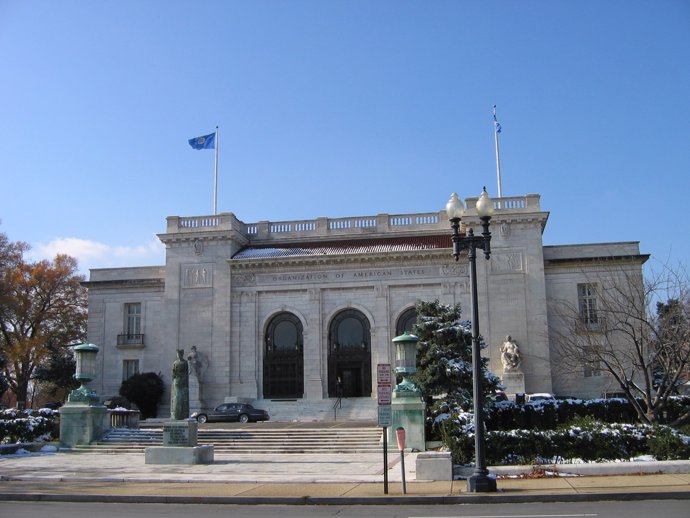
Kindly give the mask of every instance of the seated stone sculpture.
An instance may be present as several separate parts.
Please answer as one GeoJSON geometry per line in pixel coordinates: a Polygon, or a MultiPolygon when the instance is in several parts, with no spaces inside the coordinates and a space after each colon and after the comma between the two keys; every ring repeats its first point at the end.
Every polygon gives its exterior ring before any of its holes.
{"type": "Polygon", "coordinates": [[[521,363],[521,359],[519,349],[517,345],[510,335],[507,335],[501,349],[501,358],[504,371],[514,371],[519,369],[521,363]]]}

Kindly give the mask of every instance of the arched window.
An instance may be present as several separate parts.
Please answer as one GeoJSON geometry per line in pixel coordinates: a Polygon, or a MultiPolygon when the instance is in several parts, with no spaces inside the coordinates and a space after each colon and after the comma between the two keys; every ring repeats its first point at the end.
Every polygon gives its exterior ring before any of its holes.
{"type": "Polygon", "coordinates": [[[346,317],[339,319],[336,325],[336,346],[342,348],[366,348],[365,326],[361,319],[353,316],[346,316],[346,317]]]}
{"type": "Polygon", "coordinates": [[[272,319],[268,326],[266,339],[267,351],[274,352],[291,352],[302,348],[302,325],[297,317],[289,313],[281,313],[272,319]]]}
{"type": "Polygon", "coordinates": [[[396,332],[395,336],[399,336],[407,332],[413,335],[413,327],[416,322],[417,316],[415,307],[412,307],[403,312],[401,316],[398,319],[396,325],[396,332]]]}
{"type": "Polygon", "coordinates": [[[285,312],[277,315],[271,319],[267,327],[265,337],[264,366],[264,398],[303,398],[303,327],[301,321],[293,314],[285,312]]]}

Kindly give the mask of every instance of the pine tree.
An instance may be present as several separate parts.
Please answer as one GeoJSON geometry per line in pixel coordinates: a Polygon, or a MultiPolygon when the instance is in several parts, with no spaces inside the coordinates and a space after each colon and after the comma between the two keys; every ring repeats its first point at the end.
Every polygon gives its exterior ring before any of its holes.
{"type": "MultiPolygon", "coordinates": [[[[432,302],[420,301],[416,304],[417,320],[412,332],[419,337],[417,352],[417,371],[412,378],[414,382],[421,390],[428,403],[433,400],[430,410],[431,415],[452,411],[460,408],[466,411],[472,408],[473,395],[472,346],[471,322],[461,320],[461,308],[459,304],[452,306],[441,303],[437,300],[432,302]]],[[[483,389],[485,394],[493,394],[499,383],[499,379],[487,370],[488,359],[482,358],[483,389]]]]}

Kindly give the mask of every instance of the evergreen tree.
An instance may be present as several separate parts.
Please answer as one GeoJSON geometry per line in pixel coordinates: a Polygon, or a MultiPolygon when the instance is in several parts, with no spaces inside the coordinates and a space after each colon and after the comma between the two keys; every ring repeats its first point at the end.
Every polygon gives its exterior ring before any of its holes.
{"type": "MultiPolygon", "coordinates": [[[[441,303],[437,300],[432,302],[420,301],[416,304],[417,320],[412,332],[419,337],[417,352],[417,371],[411,379],[421,390],[428,404],[433,401],[428,410],[432,416],[458,409],[471,410],[473,398],[472,343],[471,322],[461,320],[461,308],[459,304],[452,306],[441,303]]],[[[482,358],[483,388],[485,395],[494,393],[499,384],[499,379],[487,370],[488,359],[482,358]]]]}
{"type": "Polygon", "coordinates": [[[50,355],[44,362],[35,369],[33,379],[42,382],[48,395],[54,396],[59,393],[67,393],[81,385],[74,377],[76,369],[76,362],[73,351],[69,348],[55,347],[49,344],[50,355]]]}
{"type": "Polygon", "coordinates": [[[158,405],[162,398],[164,391],[164,385],[162,377],[160,373],[148,372],[143,373],[138,373],[133,375],[122,383],[119,390],[119,394],[137,406],[141,413],[141,418],[145,419],[157,416],[158,405]]]}

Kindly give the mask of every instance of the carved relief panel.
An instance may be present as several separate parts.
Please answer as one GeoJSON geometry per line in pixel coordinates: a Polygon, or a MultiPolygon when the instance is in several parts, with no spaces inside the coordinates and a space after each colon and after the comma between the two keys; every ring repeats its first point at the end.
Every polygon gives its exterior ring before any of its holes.
{"type": "Polygon", "coordinates": [[[213,264],[196,264],[194,265],[182,265],[182,287],[187,288],[212,287],[213,283],[213,264]]]}
{"type": "Polygon", "coordinates": [[[522,252],[518,251],[494,251],[491,256],[490,265],[490,269],[492,273],[507,273],[524,272],[524,264],[522,252]]]}

